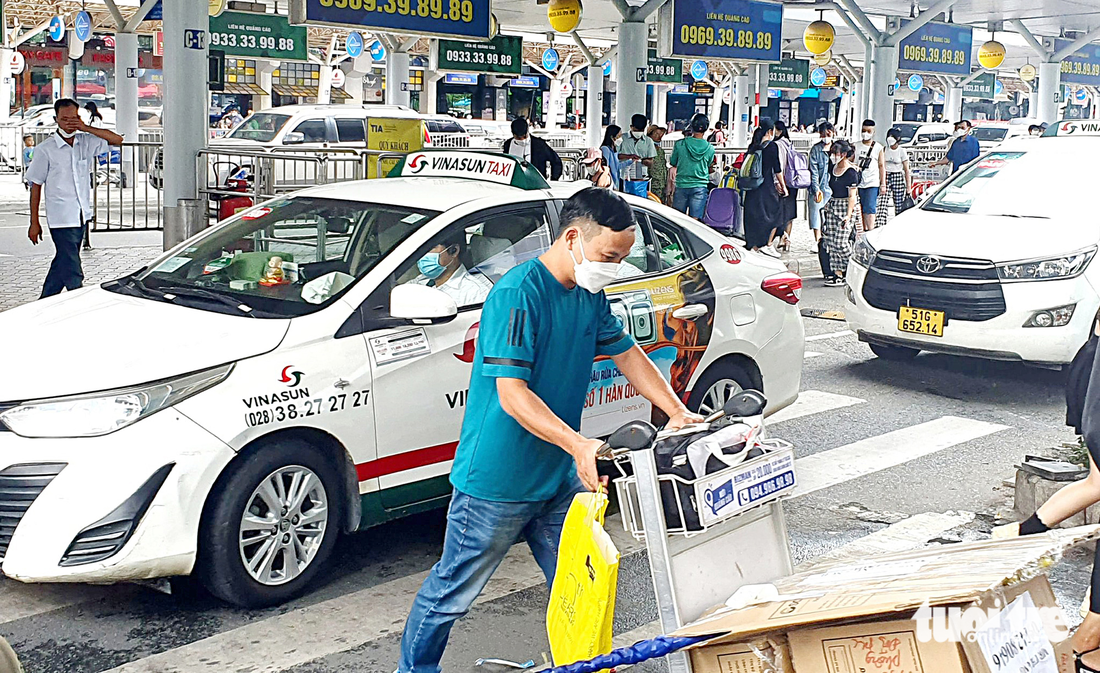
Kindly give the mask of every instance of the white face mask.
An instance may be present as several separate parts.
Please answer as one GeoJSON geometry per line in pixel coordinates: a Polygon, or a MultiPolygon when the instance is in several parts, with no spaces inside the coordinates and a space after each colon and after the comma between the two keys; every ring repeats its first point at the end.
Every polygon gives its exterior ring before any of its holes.
{"type": "Polygon", "coordinates": [[[955,130],[954,135],[956,138],[960,138],[966,135],[967,135],[967,133],[965,129],[959,129],[955,130]]]}
{"type": "Polygon", "coordinates": [[[892,148],[896,148],[898,145],[898,140],[894,138],[889,138],[888,140],[889,144],[892,148]]]}
{"type": "Polygon", "coordinates": [[[580,249],[581,259],[578,263],[570,249],[570,256],[574,263],[575,278],[577,285],[592,293],[599,293],[618,278],[620,264],[604,262],[595,262],[585,257],[582,238],[584,234],[579,234],[577,240],[580,249]]]}
{"type": "Polygon", "coordinates": [[[862,140],[866,141],[870,141],[873,137],[873,133],[869,132],[862,132],[861,136],[862,140]]]}
{"type": "Polygon", "coordinates": [[[598,169],[598,164],[590,164],[585,166],[586,173],[589,178],[595,175],[598,169]]]}
{"type": "Polygon", "coordinates": [[[62,138],[67,140],[73,138],[77,135],[78,131],[67,132],[59,128],[58,127],[57,132],[62,138]]]}
{"type": "Polygon", "coordinates": [[[632,131],[631,133],[632,137],[636,140],[640,140],[644,137],[644,132],[638,132],[632,131]]]}

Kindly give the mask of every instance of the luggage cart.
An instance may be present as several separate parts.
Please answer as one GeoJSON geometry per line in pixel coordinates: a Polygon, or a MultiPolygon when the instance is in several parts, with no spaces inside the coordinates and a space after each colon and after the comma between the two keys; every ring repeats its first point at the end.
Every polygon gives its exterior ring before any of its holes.
{"type": "MultiPolygon", "coordinates": [[[[694,480],[658,472],[655,451],[657,440],[675,437],[678,433],[657,433],[649,423],[633,422],[608,439],[617,454],[617,463],[623,476],[615,480],[624,526],[635,538],[646,542],[662,631],[667,635],[700,617],[706,610],[727,600],[741,585],[766,583],[791,573],[793,569],[782,499],[794,490],[793,451],[789,443],[776,439],[759,440],[765,454],[694,480]],[[634,425],[633,442],[621,440],[634,425]],[[633,470],[622,469],[627,461],[633,470]]],[[[690,658],[685,651],[666,656],[671,673],[691,673],[690,658]]],[[[722,412],[729,416],[748,416],[737,412],[734,398],[722,412]]],[[[683,429],[680,434],[702,433],[705,427],[683,429]]],[[[759,398],[762,411],[763,396],[748,390],[759,398]]]]}

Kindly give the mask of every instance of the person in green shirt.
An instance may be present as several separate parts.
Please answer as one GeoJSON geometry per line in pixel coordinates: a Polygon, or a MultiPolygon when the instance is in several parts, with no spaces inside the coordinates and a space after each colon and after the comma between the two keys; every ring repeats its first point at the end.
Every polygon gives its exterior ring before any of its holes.
{"type": "Polygon", "coordinates": [[[715,158],[715,148],[703,138],[709,127],[709,119],[701,113],[693,116],[689,124],[689,134],[676,143],[670,161],[674,171],[674,182],[673,207],[697,219],[702,219],[707,199],[710,170],[715,158]]]}

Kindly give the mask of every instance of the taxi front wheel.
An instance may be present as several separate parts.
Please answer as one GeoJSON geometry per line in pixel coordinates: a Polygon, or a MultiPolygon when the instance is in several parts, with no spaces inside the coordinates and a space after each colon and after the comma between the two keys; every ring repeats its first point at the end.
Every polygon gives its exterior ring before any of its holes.
{"type": "Polygon", "coordinates": [[[234,605],[253,608],[280,604],[301,594],[331,556],[340,528],[339,504],[342,500],[338,470],[323,452],[298,438],[279,438],[238,459],[220,479],[206,510],[201,534],[198,573],[202,582],[212,594],[234,605]]]}

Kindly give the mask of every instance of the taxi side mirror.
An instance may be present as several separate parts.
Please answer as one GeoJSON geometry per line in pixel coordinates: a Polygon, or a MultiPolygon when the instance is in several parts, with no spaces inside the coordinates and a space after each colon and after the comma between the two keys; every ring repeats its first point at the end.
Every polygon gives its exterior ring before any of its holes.
{"type": "Polygon", "coordinates": [[[283,142],[284,145],[301,144],[305,143],[306,139],[304,133],[292,131],[287,133],[284,137],[283,142]]]}
{"type": "Polygon", "coordinates": [[[394,286],[390,296],[390,315],[395,318],[411,320],[415,324],[439,324],[448,322],[457,316],[458,308],[454,299],[437,288],[411,283],[394,286]]]}

